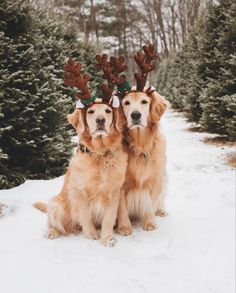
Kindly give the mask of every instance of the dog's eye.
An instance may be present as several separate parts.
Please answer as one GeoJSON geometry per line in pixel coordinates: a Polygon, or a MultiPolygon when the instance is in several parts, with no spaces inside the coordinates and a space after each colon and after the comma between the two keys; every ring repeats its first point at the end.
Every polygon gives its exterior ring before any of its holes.
{"type": "Polygon", "coordinates": [[[109,109],[106,109],[105,111],[106,113],[110,113],[113,112],[109,109]]]}
{"type": "Polygon", "coordinates": [[[86,113],[91,114],[92,114],[96,111],[93,110],[90,110],[86,113]]]}
{"type": "Polygon", "coordinates": [[[143,100],[142,99],[141,104],[147,104],[149,102],[145,100],[143,100]]]}
{"type": "Polygon", "coordinates": [[[124,105],[128,106],[126,105],[130,105],[130,102],[129,101],[125,101],[124,104],[124,105]]]}

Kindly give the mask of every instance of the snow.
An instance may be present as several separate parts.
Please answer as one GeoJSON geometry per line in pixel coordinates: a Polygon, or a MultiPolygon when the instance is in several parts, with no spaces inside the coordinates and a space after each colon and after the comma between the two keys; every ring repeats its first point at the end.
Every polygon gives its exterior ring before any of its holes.
{"type": "Polygon", "coordinates": [[[4,293],[50,293],[107,292],[118,293],[122,292],[201,293],[234,293],[235,256],[234,252],[235,214],[234,181],[235,171],[224,163],[225,155],[233,149],[206,145],[202,141],[209,134],[188,132],[186,122],[179,114],[169,111],[164,117],[162,126],[168,142],[168,169],[169,179],[166,203],[169,216],[165,218],[156,218],[159,229],[152,232],[144,231],[137,225],[132,236],[128,237],[117,236],[118,242],[117,246],[113,248],[104,248],[99,241],[85,240],[82,235],[64,237],[54,240],[49,240],[43,237],[46,229],[46,216],[38,211],[32,208],[32,204],[39,200],[46,201],[52,196],[59,192],[63,181],[63,177],[47,181],[40,180],[28,181],[20,186],[13,189],[0,191],[0,202],[8,206],[4,216],[0,220],[0,290],[4,293]]]}

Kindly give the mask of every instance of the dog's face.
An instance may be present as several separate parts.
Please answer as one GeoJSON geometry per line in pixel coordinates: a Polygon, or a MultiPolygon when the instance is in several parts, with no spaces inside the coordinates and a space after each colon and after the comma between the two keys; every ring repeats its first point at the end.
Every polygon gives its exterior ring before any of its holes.
{"type": "Polygon", "coordinates": [[[145,128],[151,120],[154,124],[158,122],[166,109],[167,105],[167,101],[156,92],[154,92],[149,96],[144,92],[131,92],[125,96],[122,102],[122,106],[124,114],[126,118],[128,128],[132,129],[137,128],[145,128]]]}
{"type": "Polygon", "coordinates": [[[122,102],[123,111],[125,116],[127,120],[127,125],[130,129],[137,128],[145,128],[147,125],[150,108],[151,101],[150,99],[145,93],[141,92],[132,92],[125,96],[125,97],[122,102]]]}
{"type": "Polygon", "coordinates": [[[86,123],[88,126],[91,135],[94,136],[100,136],[98,135],[106,136],[109,134],[110,130],[113,120],[113,112],[112,108],[105,104],[95,104],[93,105],[87,109],[86,114],[86,123]]]}
{"type": "Polygon", "coordinates": [[[69,123],[73,125],[79,135],[83,133],[88,131],[90,135],[94,137],[101,136],[108,136],[111,131],[111,129],[115,129],[116,131],[120,132],[124,126],[125,121],[121,120],[118,109],[113,109],[109,106],[105,104],[94,104],[86,110],[76,109],[72,114],[68,115],[68,119],[69,123]]]}

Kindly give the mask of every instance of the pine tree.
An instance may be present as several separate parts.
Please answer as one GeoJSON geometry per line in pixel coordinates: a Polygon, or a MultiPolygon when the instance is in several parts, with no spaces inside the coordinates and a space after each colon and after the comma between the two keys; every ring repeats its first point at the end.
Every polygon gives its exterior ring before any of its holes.
{"type": "Polygon", "coordinates": [[[200,121],[202,128],[212,132],[215,132],[229,136],[230,139],[235,140],[236,138],[236,124],[235,120],[236,108],[235,106],[236,102],[235,98],[236,90],[236,3],[230,0],[223,1],[219,6],[211,6],[205,17],[204,24],[204,32],[206,36],[200,40],[202,45],[201,52],[207,67],[206,76],[208,82],[205,88],[201,91],[200,98],[203,112],[200,121]]]}
{"type": "Polygon", "coordinates": [[[189,36],[188,41],[184,44],[183,48],[184,56],[184,74],[183,78],[185,82],[184,83],[184,90],[185,92],[183,97],[182,95],[183,103],[183,110],[185,111],[188,121],[193,122],[199,122],[202,112],[201,105],[199,99],[199,95],[201,90],[204,85],[203,79],[199,76],[199,46],[197,38],[201,32],[199,28],[199,21],[195,26],[189,36]]]}
{"type": "Polygon", "coordinates": [[[168,74],[170,67],[170,59],[168,58],[166,58],[162,60],[159,66],[158,71],[157,79],[152,83],[156,83],[156,88],[157,86],[158,92],[159,92],[163,95],[165,95],[165,89],[168,78],[168,74]]]}
{"type": "MultiPolygon", "coordinates": [[[[72,91],[64,87],[62,83],[64,65],[66,56],[79,57],[81,61],[85,61],[88,71],[93,72],[91,55],[93,48],[82,48],[81,43],[77,45],[74,38],[70,36],[65,36],[62,25],[56,21],[47,19],[44,12],[35,9],[25,0],[6,0],[0,3],[0,95],[0,188],[8,188],[21,183],[27,178],[49,178],[61,175],[64,171],[72,152],[71,136],[66,117],[73,107],[73,98],[72,91]]],[[[92,80],[95,85],[97,80],[92,80]]]]}
{"type": "Polygon", "coordinates": [[[236,140],[236,102],[235,98],[236,92],[236,3],[232,0],[226,0],[216,4],[210,3],[205,12],[195,25],[193,30],[179,52],[178,52],[162,65],[158,73],[158,81],[162,80],[161,87],[162,91],[171,102],[174,108],[184,111],[189,121],[199,122],[204,130],[221,134],[226,135],[232,140],[236,140]]]}

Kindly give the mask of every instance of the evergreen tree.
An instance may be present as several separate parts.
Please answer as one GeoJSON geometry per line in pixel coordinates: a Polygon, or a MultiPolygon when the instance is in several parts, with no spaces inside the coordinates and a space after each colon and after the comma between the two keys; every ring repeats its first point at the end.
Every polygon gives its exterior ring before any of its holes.
{"type": "Polygon", "coordinates": [[[4,0],[0,4],[0,110],[0,188],[8,188],[23,182],[27,178],[49,178],[61,175],[64,171],[72,152],[71,135],[68,126],[66,117],[73,106],[72,91],[64,87],[62,83],[65,58],[70,55],[78,57],[87,64],[86,70],[93,71],[92,67],[91,48],[84,48],[79,44],[77,45],[73,37],[65,35],[61,24],[54,20],[47,19],[43,11],[35,10],[27,0],[4,0]]]}
{"type": "Polygon", "coordinates": [[[164,58],[159,65],[157,78],[156,81],[156,85],[158,89],[158,91],[164,95],[165,93],[165,89],[168,78],[168,74],[170,67],[170,59],[168,58],[164,58]]]}
{"type": "Polygon", "coordinates": [[[203,58],[202,64],[206,63],[206,78],[208,82],[206,86],[200,94],[201,105],[203,112],[200,121],[203,128],[209,131],[227,135],[234,141],[236,138],[236,123],[235,118],[236,110],[235,106],[236,102],[235,98],[236,90],[236,2],[227,0],[222,2],[219,6],[211,6],[205,18],[203,31],[206,36],[199,39],[202,45],[201,50],[203,58]]]}
{"type": "Polygon", "coordinates": [[[173,107],[184,111],[189,121],[200,122],[202,129],[210,132],[214,132],[226,135],[232,140],[236,140],[236,121],[235,117],[236,111],[236,103],[235,99],[236,89],[236,5],[235,1],[229,0],[221,1],[219,5],[210,3],[204,14],[195,25],[195,26],[187,41],[183,44],[182,49],[162,65],[158,73],[158,81],[161,80],[161,89],[166,96],[171,102],[173,107]]]}

